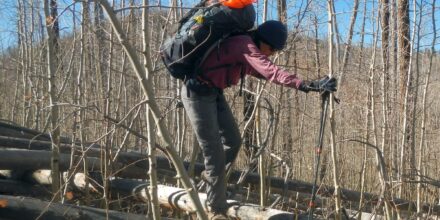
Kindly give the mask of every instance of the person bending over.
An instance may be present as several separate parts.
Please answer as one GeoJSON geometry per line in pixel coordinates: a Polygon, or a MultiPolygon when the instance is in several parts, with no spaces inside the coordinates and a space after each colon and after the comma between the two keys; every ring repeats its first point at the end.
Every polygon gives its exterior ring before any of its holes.
{"type": "Polygon", "coordinates": [[[203,173],[204,179],[207,183],[207,203],[209,207],[209,215],[211,219],[228,219],[226,213],[228,206],[226,199],[226,170],[237,157],[241,144],[240,134],[238,126],[223,93],[225,88],[235,85],[239,82],[243,83],[244,77],[248,75],[264,79],[277,84],[306,92],[312,91],[321,92],[331,92],[336,91],[337,84],[336,79],[326,77],[313,81],[301,80],[296,73],[290,73],[276,66],[269,58],[274,53],[284,48],[288,35],[286,26],[278,21],[271,20],[263,23],[248,35],[238,35],[229,37],[222,42],[218,48],[213,49],[200,66],[200,73],[196,79],[185,80],[181,90],[181,99],[203,153],[205,169],[203,173]]]}

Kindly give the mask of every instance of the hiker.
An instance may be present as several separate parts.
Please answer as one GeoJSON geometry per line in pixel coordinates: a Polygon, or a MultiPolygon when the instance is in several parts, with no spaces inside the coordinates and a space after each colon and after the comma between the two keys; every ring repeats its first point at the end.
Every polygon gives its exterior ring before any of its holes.
{"type": "Polygon", "coordinates": [[[239,81],[243,82],[245,76],[249,75],[268,80],[274,83],[306,92],[312,91],[319,92],[331,92],[336,91],[337,84],[336,79],[326,77],[313,81],[301,80],[296,73],[290,73],[281,69],[268,58],[285,47],[288,33],[285,25],[278,21],[271,20],[265,22],[248,34],[236,35],[223,40],[219,46],[211,52],[200,66],[200,74],[196,77],[184,81],[181,91],[181,98],[186,112],[190,120],[203,154],[205,167],[202,177],[207,183],[207,201],[210,219],[228,219],[226,213],[228,208],[226,192],[225,170],[229,168],[237,157],[241,144],[239,128],[223,93],[224,89],[233,85],[237,85],[239,81]]]}

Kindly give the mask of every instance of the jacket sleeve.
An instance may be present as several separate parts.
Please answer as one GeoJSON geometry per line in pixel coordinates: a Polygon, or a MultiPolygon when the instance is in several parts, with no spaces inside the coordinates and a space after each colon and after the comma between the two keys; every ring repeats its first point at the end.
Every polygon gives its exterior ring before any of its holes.
{"type": "Polygon", "coordinates": [[[249,71],[248,74],[254,76],[258,78],[263,78],[277,84],[297,89],[301,86],[302,80],[298,78],[297,74],[292,74],[280,68],[271,61],[266,55],[262,54],[260,50],[256,46],[253,42],[248,42],[243,50],[245,50],[243,54],[245,62],[249,64],[253,71],[249,71]]]}

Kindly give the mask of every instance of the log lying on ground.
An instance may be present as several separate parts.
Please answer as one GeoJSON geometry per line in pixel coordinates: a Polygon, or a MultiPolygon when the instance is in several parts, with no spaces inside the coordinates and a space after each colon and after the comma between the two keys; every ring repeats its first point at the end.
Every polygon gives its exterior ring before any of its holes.
{"type": "MultiPolygon", "coordinates": [[[[126,179],[110,179],[110,185],[111,191],[115,194],[115,198],[121,195],[125,198],[129,197],[141,201],[147,202],[148,198],[146,194],[149,183],[142,181],[126,179]]],[[[27,184],[22,182],[7,180],[0,180],[0,193],[5,192],[12,193],[20,195],[31,195],[37,196],[35,193],[36,190],[42,190],[41,187],[36,186],[27,184]]],[[[83,173],[78,173],[74,176],[74,180],[73,182],[76,188],[83,191],[84,187],[85,177],[83,173]]],[[[371,219],[373,215],[375,219],[381,219],[384,217],[379,215],[370,213],[362,212],[361,219],[371,219]]],[[[44,170],[38,173],[42,179],[50,180],[50,175],[49,170],[44,170]]],[[[353,210],[348,210],[347,208],[346,212],[350,218],[357,218],[360,212],[353,210]]],[[[168,202],[161,204],[169,207],[172,203],[168,202]]],[[[91,184],[88,188],[93,191],[96,191],[91,184]]],[[[43,181],[43,184],[47,184],[51,182],[43,181]]],[[[298,216],[298,219],[303,219],[303,216],[298,216]]],[[[46,199],[48,194],[50,192],[46,191],[46,199]]],[[[174,205],[172,208],[180,207],[175,205],[174,205]]],[[[317,216],[313,219],[317,219],[320,217],[317,216]]],[[[159,188],[163,188],[161,185],[159,188]]]]}
{"type": "MultiPolygon", "coordinates": [[[[15,137],[20,138],[24,138],[38,140],[50,141],[51,140],[50,135],[41,132],[36,130],[9,123],[3,122],[5,121],[0,121],[0,135],[3,136],[15,137]]],[[[65,137],[61,137],[61,142],[64,143],[70,143],[71,141],[69,138],[65,137]]]]}
{"type": "MultiPolygon", "coordinates": [[[[275,220],[294,219],[294,214],[288,212],[267,208],[263,209],[259,206],[252,204],[240,204],[239,202],[232,200],[228,200],[228,202],[231,206],[228,211],[229,216],[240,219],[266,219],[275,220]]],[[[178,209],[188,212],[196,212],[195,208],[184,189],[162,185],[158,185],[158,197],[161,205],[169,208],[178,209]]],[[[111,188],[138,198],[145,201],[148,201],[147,192],[148,194],[148,182],[120,179],[111,180],[111,188]]],[[[206,204],[206,194],[202,193],[199,193],[199,197],[203,205],[206,204]]]]}
{"type": "Polygon", "coordinates": [[[35,185],[19,181],[12,180],[0,179],[0,193],[2,194],[15,195],[24,195],[34,197],[45,197],[45,198],[51,195],[50,191],[49,191],[43,187],[38,185],[35,185]]]}
{"type": "Polygon", "coordinates": [[[354,210],[346,209],[345,211],[346,213],[350,218],[350,219],[373,220],[371,219],[377,220],[385,220],[384,216],[380,215],[379,215],[376,213],[368,213],[364,212],[360,213],[358,211],[354,210]]]}
{"type": "MultiPolygon", "coordinates": [[[[146,156],[139,153],[129,152],[121,152],[118,158],[117,162],[123,164],[130,165],[130,174],[131,178],[143,179],[147,176],[145,170],[149,170],[148,160],[146,160],[146,156]],[[135,169],[141,172],[134,171],[135,169]]],[[[20,138],[15,138],[0,136],[0,146],[9,147],[13,148],[46,150],[50,149],[51,143],[46,141],[32,141],[28,139],[20,138]]],[[[294,180],[290,180],[286,182],[288,191],[293,191],[305,193],[311,193],[313,185],[302,181],[294,180]]],[[[411,201],[396,198],[392,201],[396,207],[402,210],[410,210],[415,211],[416,203],[411,201]]],[[[356,191],[345,189],[341,189],[342,199],[346,201],[357,202],[359,201],[361,193],[356,191]]],[[[269,180],[273,191],[277,193],[282,193],[285,186],[284,179],[276,177],[271,177],[267,179],[269,180]]],[[[170,162],[166,157],[158,156],[157,159],[157,168],[174,172],[170,162]]],[[[260,181],[259,175],[255,173],[250,173],[244,182],[244,184],[251,184],[258,185],[260,181]]],[[[440,205],[423,204],[422,208],[424,212],[429,212],[440,213],[440,205]]],[[[321,196],[331,197],[334,191],[334,187],[327,186],[323,186],[320,192],[321,196]]],[[[378,196],[370,193],[364,193],[365,200],[374,204],[378,201],[378,196]]],[[[199,176],[204,169],[204,164],[196,163],[194,168],[196,176],[199,176]]],[[[233,171],[230,177],[230,181],[234,182],[237,181],[240,176],[241,172],[237,171],[233,171]]],[[[61,152],[70,152],[72,146],[68,144],[61,145],[61,152]]],[[[89,156],[99,156],[99,149],[91,149],[87,152],[89,156]]],[[[189,162],[184,162],[185,167],[189,167],[189,162]]]]}
{"type": "MultiPolygon", "coordinates": [[[[50,164],[51,152],[47,151],[19,150],[7,149],[0,149],[0,170],[29,170],[46,169],[50,169],[50,164]]],[[[119,163],[114,163],[114,169],[115,175],[128,178],[140,178],[145,179],[147,175],[146,171],[141,168],[133,166],[129,166],[119,163]]],[[[61,171],[65,171],[69,168],[71,160],[70,155],[66,154],[60,154],[60,158],[59,162],[61,171]]],[[[88,166],[89,170],[93,170],[100,171],[100,160],[96,158],[87,157],[88,166]]],[[[83,164],[84,163],[79,163],[77,168],[81,169],[83,164]]],[[[79,160],[78,156],[76,159],[79,160]]]]}
{"type": "Polygon", "coordinates": [[[1,219],[38,219],[52,220],[65,219],[79,220],[90,219],[104,219],[108,212],[108,219],[119,220],[124,220],[128,219],[133,220],[143,220],[147,219],[146,216],[134,214],[94,208],[82,206],[79,206],[56,203],[51,203],[32,198],[0,195],[0,213],[1,219]]]}
{"type": "MultiPolygon", "coordinates": [[[[241,204],[233,200],[227,201],[232,205],[228,212],[231,217],[242,219],[274,219],[272,220],[281,219],[293,219],[294,215],[291,213],[269,208],[261,209],[261,207],[253,204],[241,204]]],[[[158,185],[158,194],[160,205],[170,208],[176,208],[188,212],[195,212],[195,208],[192,204],[185,190],[179,188],[162,185],[158,185]]],[[[149,197],[147,196],[149,183],[144,181],[125,179],[112,179],[110,182],[110,187],[111,191],[126,195],[139,200],[147,202],[149,197]]],[[[84,179],[86,177],[79,172],[75,177],[74,183],[77,188],[84,187],[76,182],[83,182],[80,178],[84,179]]],[[[206,194],[202,193],[198,193],[203,205],[206,200],[206,194]]],[[[41,176],[45,174],[47,179],[51,176],[46,172],[41,172],[41,176]]]]}
{"type": "MultiPolygon", "coordinates": [[[[135,200],[147,202],[148,199],[144,190],[148,186],[148,182],[128,179],[110,179],[110,185],[111,191],[116,198],[122,195],[126,198],[134,198],[135,200]]],[[[26,182],[15,181],[11,180],[4,180],[5,182],[2,186],[2,180],[0,180],[0,193],[4,192],[11,193],[17,192],[12,195],[23,195],[35,197],[39,195],[29,194],[31,193],[45,188],[37,185],[33,185],[26,182]]],[[[51,184],[51,177],[50,170],[36,170],[35,172],[29,173],[25,179],[19,179],[17,180],[30,181],[42,185],[46,185],[51,184]]],[[[77,173],[72,177],[72,183],[75,188],[80,191],[85,190],[86,184],[85,185],[86,176],[82,173],[77,173]]],[[[248,199],[239,196],[244,195],[250,192],[242,191],[234,197],[240,201],[244,201],[248,199]]],[[[96,192],[99,188],[95,188],[94,184],[88,185],[89,190],[96,192]]],[[[309,198],[310,196],[304,194],[299,196],[303,202],[309,198]]],[[[259,195],[251,192],[250,197],[258,200],[259,195]]],[[[272,196],[271,202],[277,200],[280,195],[276,196],[272,196]]],[[[319,197],[315,202],[320,205],[319,197]]],[[[96,179],[94,181],[100,182],[103,180],[96,179]]],[[[303,206],[302,210],[306,210],[308,208],[303,206]]],[[[291,207],[296,206],[292,201],[291,207]]],[[[51,194],[46,190],[46,195],[51,194]]],[[[67,175],[67,172],[63,173],[67,175]]]]}
{"type": "MultiPolygon", "coordinates": [[[[0,136],[0,147],[6,148],[10,148],[32,150],[43,150],[50,151],[52,143],[49,141],[35,140],[23,138],[12,137],[4,136],[0,136]]],[[[139,153],[131,152],[120,152],[116,161],[122,164],[134,166],[144,169],[148,170],[149,169],[147,156],[139,153]]],[[[157,160],[158,168],[172,170],[172,165],[170,161],[165,157],[159,156],[157,160]]],[[[72,149],[75,149],[79,154],[82,150],[77,146],[69,144],[60,144],[60,153],[70,154],[72,149]]],[[[96,148],[97,144],[92,147],[86,146],[88,148],[86,153],[87,157],[101,157],[101,152],[99,148],[96,148]]],[[[204,168],[200,163],[196,170],[199,174],[204,168]]],[[[188,163],[185,163],[185,166],[188,166],[188,163]]]]}
{"type": "MultiPolygon", "coordinates": [[[[262,219],[278,220],[293,219],[295,218],[294,214],[274,209],[266,208],[263,209],[259,206],[252,204],[241,204],[233,200],[228,200],[228,204],[232,206],[227,211],[228,216],[240,219],[262,219]]],[[[163,205],[171,207],[175,207],[183,210],[191,212],[195,212],[194,206],[191,202],[185,190],[178,188],[162,185],[158,185],[158,194],[159,202],[163,205]]],[[[206,194],[202,193],[199,193],[199,197],[203,205],[206,203],[206,194]]],[[[300,220],[305,218],[299,217],[300,220]]]]}
{"type": "MultiPolygon", "coordinates": [[[[267,177],[267,182],[270,183],[272,193],[286,194],[283,190],[285,188],[290,191],[305,193],[311,193],[313,186],[313,184],[297,180],[289,180],[285,183],[284,178],[276,177],[267,177]]],[[[134,153],[125,153],[118,162],[130,164],[147,169],[148,169],[148,161],[140,159],[146,156],[134,153]],[[135,164],[134,161],[140,161],[135,164]]],[[[416,204],[415,202],[398,198],[394,198],[391,202],[398,209],[403,210],[416,211],[416,204]]],[[[341,189],[341,196],[344,201],[359,202],[361,196],[360,192],[347,189],[341,189]]],[[[255,185],[259,185],[260,181],[260,175],[256,173],[250,173],[243,183],[245,185],[250,184],[255,185]]],[[[423,203],[422,208],[423,212],[431,212],[439,214],[440,212],[440,205],[423,203]]],[[[334,194],[334,187],[330,186],[322,186],[318,192],[319,196],[330,197],[334,194]]],[[[369,203],[373,205],[377,204],[379,197],[376,195],[369,193],[363,193],[364,201],[367,205],[369,203]]],[[[157,165],[158,169],[169,169],[169,171],[174,171],[168,168],[170,162],[164,157],[157,156],[157,165]]],[[[228,182],[236,182],[240,178],[241,172],[239,171],[233,171],[228,182]]],[[[194,172],[196,176],[200,176],[200,174],[204,169],[204,165],[200,163],[196,163],[194,167],[195,171],[194,172]]],[[[189,162],[184,161],[185,168],[189,168],[189,162]]]]}
{"type": "MultiPolygon", "coordinates": [[[[14,148],[32,150],[51,150],[52,141],[43,138],[37,138],[33,139],[33,138],[20,137],[6,136],[0,135],[0,147],[10,148],[14,148]]],[[[72,148],[72,143],[65,140],[61,144],[60,142],[59,148],[60,146],[60,152],[65,153],[70,153],[72,148]]],[[[85,148],[88,148],[95,154],[99,153],[99,145],[92,143],[86,144],[85,148]]],[[[80,150],[79,146],[75,145],[76,148],[79,152],[80,150]]]]}

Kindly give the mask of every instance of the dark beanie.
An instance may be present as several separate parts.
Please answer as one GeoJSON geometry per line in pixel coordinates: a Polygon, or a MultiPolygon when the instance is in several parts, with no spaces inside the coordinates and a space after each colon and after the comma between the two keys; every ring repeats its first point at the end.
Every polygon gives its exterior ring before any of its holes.
{"type": "Polygon", "coordinates": [[[286,26],[282,23],[279,21],[274,20],[270,20],[265,22],[258,26],[257,31],[258,37],[265,43],[277,50],[280,50],[284,48],[287,38],[288,35],[286,26]]]}

